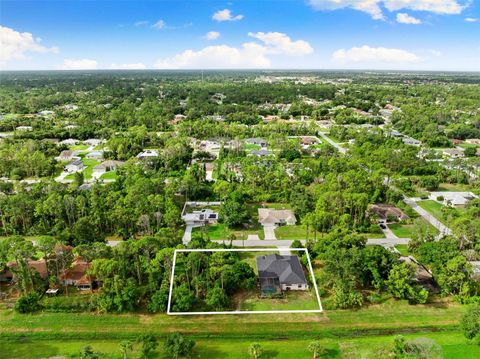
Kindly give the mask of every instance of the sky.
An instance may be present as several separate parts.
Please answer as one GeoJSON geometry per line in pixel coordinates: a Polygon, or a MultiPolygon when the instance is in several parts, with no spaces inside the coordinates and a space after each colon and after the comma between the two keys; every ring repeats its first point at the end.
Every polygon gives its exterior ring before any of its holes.
{"type": "Polygon", "coordinates": [[[238,1],[126,0],[64,0],[54,1],[0,0],[0,70],[160,69],[369,69],[394,70],[480,71],[480,0],[242,0],[238,1]]]}

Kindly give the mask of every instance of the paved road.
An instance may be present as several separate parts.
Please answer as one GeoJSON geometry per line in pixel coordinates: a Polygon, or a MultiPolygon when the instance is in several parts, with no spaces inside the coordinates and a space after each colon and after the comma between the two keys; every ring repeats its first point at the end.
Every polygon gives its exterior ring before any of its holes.
{"type": "Polygon", "coordinates": [[[322,132],[318,132],[321,137],[327,142],[336,148],[340,153],[345,154],[347,151],[347,149],[346,149],[335,142],[328,137],[322,132]]]}
{"type": "MultiPolygon", "coordinates": [[[[290,247],[294,240],[244,240],[246,241],[239,240],[235,240],[231,243],[237,247],[290,247]]],[[[367,245],[381,245],[387,247],[392,247],[396,245],[404,244],[408,244],[411,238],[389,238],[391,239],[383,238],[377,238],[373,239],[367,239],[367,245]]],[[[230,244],[230,240],[213,240],[213,242],[228,244],[230,244]]],[[[303,246],[306,244],[306,240],[300,240],[303,246]]]]}
{"type": "Polygon", "coordinates": [[[406,197],[404,197],[404,202],[411,207],[426,220],[431,224],[440,232],[438,236],[437,235],[437,240],[443,236],[446,235],[451,235],[452,233],[451,229],[446,226],[437,219],[432,215],[421,207],[416,203],[415,199],[406,197]]]}

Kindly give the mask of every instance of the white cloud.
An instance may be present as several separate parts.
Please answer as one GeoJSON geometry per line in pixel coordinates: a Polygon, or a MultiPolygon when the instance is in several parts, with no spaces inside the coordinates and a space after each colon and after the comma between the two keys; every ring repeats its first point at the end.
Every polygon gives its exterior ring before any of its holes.
{"type": "Polygon", "coordinates": [[[200,68],[205,69],[210,68],[266,68],[271,66],[271,61],[266,55],[266,48],[256,43],[245,43],[238,48],[225,45],[211,46],[206,47],[198,51],[188,50],[178,54],[171,58],[163,59],[159,60],[155,65],[156,68],[165,69],[194,68],[200,68]]]}
{"type": "Polygon", "coordinates": [[[215,12],[212,17],[213,20],[221,22],[226,21],[237,21],[243,19],[244,15],[239,15],[233,16],[230,9],[225,9],[215,12]]]}
{"type": "Polygon", "coordinates": [[[162,29],[166,27],[166,24],[164,20],[158,20],[154,25],[153,23],[152,27],[158,29],[162,29]]]}
{"type": "Polygon", "coordinates": [[[142,63],[121,64],[119,64],[113,63],[110,67],[112,69],[123,69],[127,70],[142,69],[146,69],[146,65],[145,65],[142,63]]]}
{"type": "Polygon", "coordinates": [[[277,55],[282,54],[286,56],[303,55],[311,54],[313,50],[309,43],[303,40],[292,41],[290,37],[285,34],[276,32],[269,32],[267,33],[259,32],[257,33],[248,33],[248,36],[252,37],[261,41],[263,43],[249,42],[244,43],[239,47],[234,47],[226,45],[210,46],[204,48],[198,51],[192,50],[186,50],[170,58],[158,60],[154,67],[165,69],[186,68],[267,68],[272,66],[271,60],[268,55],[277,55]]]}
{"type": "Polygon", "coordinates": [[[380,63],[390,63],[394,64],[411,63],[415,63],[421,61],[421,58],[415,54],[406,50],[380,47],[375,48],[365,45],[361,47],[354,47],[348,50],[342,49],[335,51],[332,56],[333,60],[340,63],[367,63],[371,64],[380,63]]]}
{"type": "Polygon", "coordinates": [[[149,21],[143,20],[142,21],[138,21],[133,24],[138,27],[148,25],[149,23],[149,21]]]}
{"type": "Polygon", "coordinates": [[[480,20],[477,18],[468,17],[464,19],[466,20],[464,21],[472,23],[479,22],[480,20]]]}
{"type": "Polygon", "coordinates": [[[384,20],[385,18],[381,6],[383,6],[391,12],[406,9],[416,11],[424,11],[439,14],[459,14],[472,2],[468,0],[308,0],[310,6],[317,10],[333,10],[349,8],[364,12],[370,14],[373,19],[380,20],[384,20]]]}
{"type": "Polygon", "coordinates": [[[30,52],[39,53],[58,53],[59,49],[56,47],[46,47],[40,44],[41,39],[37,38],[34,38],[32,34],[27,32],[20,33],[10,28],[6,27],[0,25],[0,63],[5,63],[12,60],[21,60],[26,58],[26,53],[30,52]]]}
{"type": "Polygon", "coordinates": [[[267,32],[269,33],[259,32],[255,33],[249,32],[248,36],[258,39],[264,43],[269,53],[277,54],[298,55],[303,55],[312,53],[313,49],[309,43],[303,40],[292,41],[290,37],[283,33],[275,32],[267,32]]]}
{"type": "Polygon", "coordinates": [[[421,24],[422,22],[422,21],[414,17],[409,15],[406,13],[397,13],[396,20],[398,23],[407,24],[421,24]]]}
{"type": "Polygon", "coordinates": [[[209,31],[209,32],[205,34],[204,38],[208,40],[215,40],[219,38],[220,37],[220,33],[216,31],[209,31]]]}
{"type": "Polygon", "coordinates": [[[97,67],[97,62],[96,60],[88,59],[65,59],[63,64],[62,69],[67,70],[81,70],[96,69],[97,67]]]}

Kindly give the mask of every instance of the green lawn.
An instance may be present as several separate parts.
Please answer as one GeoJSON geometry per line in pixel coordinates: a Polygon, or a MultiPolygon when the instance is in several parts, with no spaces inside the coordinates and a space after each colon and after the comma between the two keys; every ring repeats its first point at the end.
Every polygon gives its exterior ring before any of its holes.
{"type": "Polygon", "coordinates": [[[472,190],[471,186],[464,184],[457,184],[443,183],[439,185],[438,191],[452,191],[463,192],[467,192],[472,190]]]}
{"type": "Polygon", "coordinates": [[[443,214],[441,210],[443,206],[443,205],[433,200],[425,200],[417,202],[417,204],[431,214],[438,219],[438,220],[443,221],[443,214]]]}
{"type": "Polygon", "coordinates": [[[102,180],[116,180],[118,176],[116,172],[114,171],[109,171],[111,172],[107,172],[101,175],[100,178],[102,180]]]}
{"type": "Polygon", "coordinates": [[[245,144],[245,150],[247,151],[260,150],[262,147],[260,145],[254,144],[245,144]]]}
{"type": "Polygon", "coordinates": [[[69,150],[78,151],[83,151],[87,150],[90,146],[89,146],[85,144],[77,144],[79,145],[75,145],[68,147],[71,149],[69,150]]]}
{"type": "Polygon", "coordinates": [[[312,291],[296,291],[284,292],[284,298],[277,299],[269,298],[258,298],[258,291],[252,291],[241,297],[240,302],[240,310],[262,311],[277,310],[315,310],[319,308],[315,293],[312,291]]]}
{"type": "MultiPolygon", "coordinates": [[[[91,179],[93,171],[93,168],[101,163],[101,162],[98,161],[93,159],[88,159],[84,157],[81,158],[81,159],[83,163],[86,167],[83,171],[84,179],[87,180],[91,179]]],[[[68,175],[64,178],[67,180],[72,180],[75,178],[75,174],[73,173],[68,175]]]]}
{"type": "MultiPolygon", "coordinates": [[[[286,226],[281,226],[275,229],[275,234],[277,239],[284,240],[293,240],[297,239],[299,240],[303,240],[307,238],[307,229],[305,225],[284,225],[286,226]]],[[[311,227],[310,229],[309,238],[313,238],[313,231],[311,227]]]]}
{"type": "Polygon", "coordinates": [[[396,245],[395,248],[399,251],[402,256],[409,256],[410,254],[409,250],[407,245],[396,245]]]}
{"type": "Polygon", "coordinates": [[[223,223],[217,223],[219,224],[202,227],[193,228],[193,232],[206,232],[209,238],[213,240],[227,240],[231,234],[235,235],[236,239],[242,240],[246,240],[249,235],[258,235],[260,239],[264,239],[264,233],[262,229],[250,228],[252,229],[230,229],[223,223]]]}

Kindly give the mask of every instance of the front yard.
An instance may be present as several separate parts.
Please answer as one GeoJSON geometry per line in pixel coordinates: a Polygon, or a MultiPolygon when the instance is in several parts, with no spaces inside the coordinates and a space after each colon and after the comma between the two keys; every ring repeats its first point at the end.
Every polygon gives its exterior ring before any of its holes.
{"type": "Polygon", "coordinates": [[[417,202],[419,206],[431,214],[440,221],[442,222],[443,220],[443,213],[442,211],[443,205],[433,200],[423,200],[418,202],[417,202]]]}

